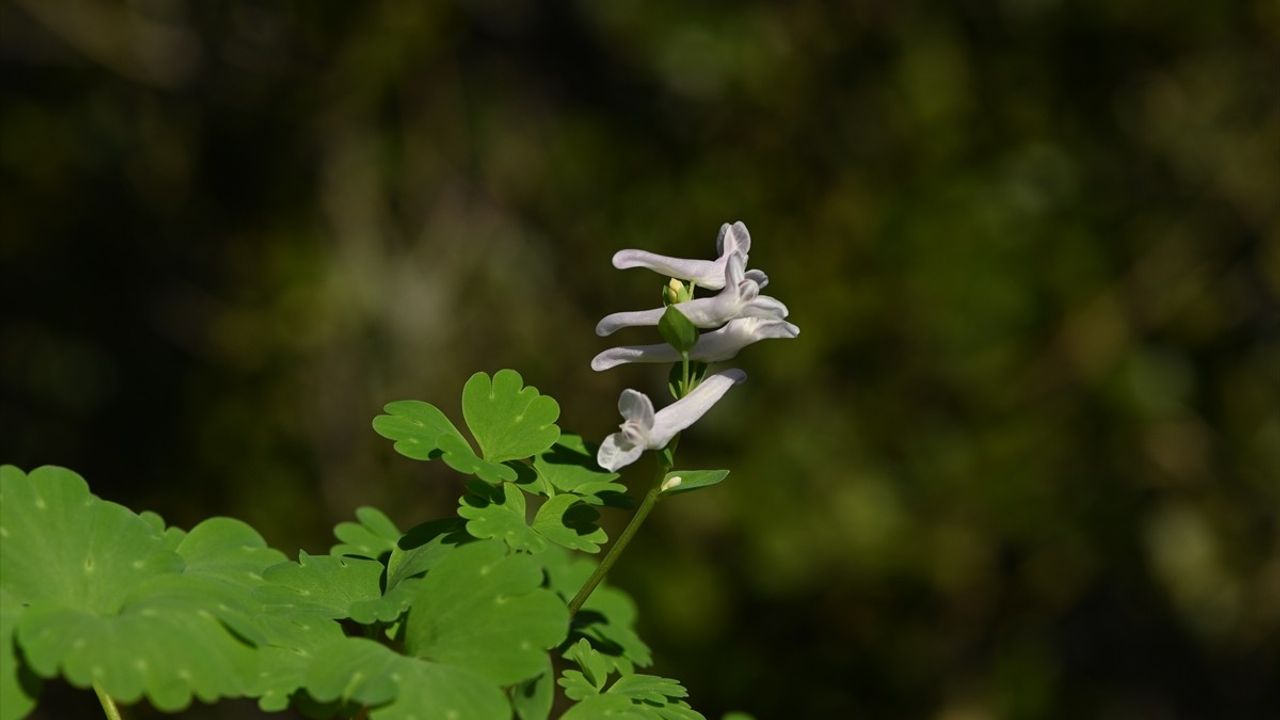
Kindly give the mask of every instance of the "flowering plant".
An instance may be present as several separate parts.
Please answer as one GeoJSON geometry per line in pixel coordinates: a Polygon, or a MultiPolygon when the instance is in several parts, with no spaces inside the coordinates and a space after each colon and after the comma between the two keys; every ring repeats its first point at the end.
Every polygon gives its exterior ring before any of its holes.
{"type": "Polygon", "coordinates": [[[672,363],[669,386],[675,401],[659,410],[646,394],[627,388],[618,399],[624,423],[597,446],[558,427],[560,406],[511,370],[473,374],[461,391],[465,432],[436,405],[414,400],[391,402],[372,425],[402,456],[419,461],[439,460],[468,478],[455,516],[401,530],[381,511],[365,507],[333,530],[338,542],[324,556],[302,552],[292,561],[239,520],[215,517],[186,530],[95,497],[81,477],[64,468],[0,469],[0,720],[23,718],[35,708],[43,681],[58,677],[96,693],[108,718],[120,718],[119,706],[145,701],[162,712],[178,712],[195,700],[252,697],[265,712],[295,707],[312,716],[463,720],[546,719],[557,709],[564,720],[606,717],[676,720],[701,719],[678,681],[638,672],[652,663],[651,652],[635,631],[636,609],[625,593],[602,582],[659,498],[718,484],[728,470],[673,470],[679,437],[747,376],[737,368],[708,373],[707,363],[730,359],[752,342],[798,335],[784,304],[759,292],[769,282],[763,272],[746,269],[751,238],[741,222],[721,227],[715,261],[672,258],[638,250],[621,250],[612,260],[617,268],[644,267],[669,276],[661,309],[607,315],[596,330],[604,336],[626,327],[656,326],[666,343],[606,349],[590,363],[599,371],[627,362],[672,363]],[[648,451],[657,452],[659,468],[628,524],[597,564],[591,559],[608,541],[598,510],[633,506],[617,473],[648,451]],[[719,290],[714,296],[696,297],[697,289],[719,290]]]}

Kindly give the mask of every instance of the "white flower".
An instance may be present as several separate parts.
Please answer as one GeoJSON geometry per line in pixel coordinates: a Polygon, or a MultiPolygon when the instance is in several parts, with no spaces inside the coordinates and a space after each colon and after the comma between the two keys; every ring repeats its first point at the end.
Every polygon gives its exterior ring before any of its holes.
{"type": "MultiPolygon", "coordinates": [[[[690,360],[706,362],[716,362],[733,358],[745,347],[762,339],[796,338],[800,328],[784,320],[755,317],[733,319],[720,329],[701,335],[689,353],[690,360]]],[[[602,371],[627,363],[673,363],[682,361],[680,353],[667,343],[650,345],[613,347],[600,353],[591,361],[592,370],[602,371]]]]}
{"type": "Polygon", "coordinates": [[[721,226],[717,242],[718,258],[712,261],[668,257],[641,250],[628,249],[619,251],[613,256],[613,266],[619,269],[646,268],[670,277],[691,281],[704,288],[718,290],[724,287],[726,267],[729,257],[740,253],[745,264],[750,248],[750,236],[745,224],[740,221],[731,224],[726,223],[721,226]]]}
{"type": "MultiPolygon", "coordinates": [[[[774,298],[759,294],[760,290],[768,281],[764,273],[757,270],[745,271],[745,256],[736,253],[730,255],[726,263],[723,289],[717,296],[684,301],[674,306],[698,328],[716,328],[735,318],[750,317],[781,319],[789,315],[786,306],[774,298]]],[[[650,310],[614,313],[602,319],[595,330],[598,336],[607,336],[622,328],[638,326],[657,326],[665,311],[665,307],[650,310]]]]}
{"type": "Polygon", "coordinates": [[[746,373],[738,369],[728,369],[708,376],[689,394],[655,413],[653,405],[647,395],[631,389],[624,390],[619,397],[619,411],[624,419],[619,431],[608,436],[600,446],[597,457],[598,464],[611,472],[635,462],[645,450],[659,450],[665,447],[676,435],[700,419],[733,385],[745,381],[746,373]]]}

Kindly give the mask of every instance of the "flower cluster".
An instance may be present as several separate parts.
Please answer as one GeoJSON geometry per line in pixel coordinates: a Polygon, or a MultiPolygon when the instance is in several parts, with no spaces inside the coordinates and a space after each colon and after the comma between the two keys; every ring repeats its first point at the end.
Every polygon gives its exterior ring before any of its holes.
{"type": "MultiPolygon", "coordinates": [[[[673,278],[667,289],[668,307],[610,314],[600,321],[595,331],[602,338],[626,327],[659,326],[672,307],[693,327],[710,330],[684,349],[668,344],[621,346],[602,351],[590,362],[593,369],[600,372],[627,363],[684,363],[708,363],[733,359],[744,347],[764,339],[797,337],[800,329],[786,320],[788,308],[781,302],[760,292],[769,282],[764,272],[746,269],[751,243],[748,230],[741,221],[722,225],[717,240],[717,258],[713,261],[667,257],[641,250],[621,250],[612,257],[617,269],[645,268],[673,278]],[[713,296],[694,298],[696,288],[720,291],[713,296]]],[[[633,389],[624,390],[619,400],[619,410],[624,420],[619,431],[608,436],[599,449],[597,462],[612,472],[633,462],[646,450],[661,450],[679,433],[703,416],[732,386],[747,379],[744,371],[730,368],[710,375],[695,385],[684,387],[676,402],[656,413],[650,397],[633,389]]]]}

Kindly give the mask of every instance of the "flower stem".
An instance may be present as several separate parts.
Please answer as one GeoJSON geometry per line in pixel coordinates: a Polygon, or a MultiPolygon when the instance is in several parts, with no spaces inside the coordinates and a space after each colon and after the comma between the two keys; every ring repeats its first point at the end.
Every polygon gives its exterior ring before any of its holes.
{"type": "Polygon", "coordinates": [[[569,604],[570,615],[575,615],[614,565],[658,501],[661,490],[661,483],[671,466],[665,462],[660,461],[658,475],[632,518],[591,575],[569,604]]]}
{"type": "Polygon", "coordinates": [[[93,688],[96,695],[108,720],[121,720],[122,716],[111,697],[95,682],[93,688]]]}
{"type": "Polygon", "coordinates": [[[690,390],[690,360],[688,351],[681,352],[682,360],[682,382],[680,388],[680,393],[682,397],[688,394],[690,390]]]}

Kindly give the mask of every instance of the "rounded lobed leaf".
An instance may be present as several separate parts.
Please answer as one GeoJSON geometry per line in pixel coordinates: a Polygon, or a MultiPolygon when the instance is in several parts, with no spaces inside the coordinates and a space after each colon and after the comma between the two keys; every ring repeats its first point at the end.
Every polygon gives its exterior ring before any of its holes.
{"type": "Polygon", "coordinates": [[[465,442],[460,432],[440,409],[430,403],[414,400],[404,400],[389,403],[383,407],[386,414],[375,417],[372,424],[374,429],[379,435],[394,441],[394,450],[411,459],[424,460],[436,459],[441,453],[441,437],[454,437],[465,442]]]}
{"type": "Polygon", "coordinates": [[[544,670],[547,651],[561,642],[568,632],[569,616],[565,602],[553,592],[540,588],[544,577],[539,563],[527,554],[508,555],[506,545],[498,540],[486,540],[457,547],[428,573],[410,610],[405,633],[406,651],[418,657],[470,669],[505,687],[534,677],[544,670]]]}
{"type": "Polygon", "coordinates": [[[537,533],[548,540],[569,549],[592,553],[599,552],[601,544],[607,542],[607,534],[597,524],[599,513],[575,494],[562,494],[552,498],[543,504],[535,517],[532,527],[537,533]]]}
{"type": "Polygon", "coordinates": [[[377,560],[394,551],[396,545],[402,534],[393,522],[379,510],[373,507],[363,506],[355,511],[357,522],[343,521],[334,528],[334,535],[341,542],[331,548],[330,555],[349,555],[377,560]]]}
{"type": "Polygon", "coordinates": [[[0,584],[15,598],[26,603],[38,603],[107,614],[119,610],[130,588],[151,576],[182,571],[184,561],[163,543],[160,535],[150,523],[121,506],[98,499],[90,494],[87,483],[77,474],[64,468],[45,466],[27,475],[9,466],[0,477],[0,564],[3,568],[0,584]]]}
{"type": "Polygon", "coordinates": [[[492,378],[482,372],[474,374],[464,386],[462,399],[464,419],[481,450],[484,459],[493,462],[528,458],[550,448],[560,436],[560,429],[555,423],[559,416],[559,405],[552,397],[541,395],[534,386],[523,386],[523,378],[515,370],[503,369],[494,374],[492,378]]]}
{"type": "Polygon", "coordinates": [[[376,642],[361,638],[344,638],[324,646],[306,673],[304,687],[313,698],[322,702],[352,702],[374,708],[369,716],[373,720],[507,720],[510,716],[510,706],[501,688],[480,675],[462,668],[401,655],[376,642]]]}
{"type": "Polygon", "coordinates": [[[355,557],[315,556],[300,551],[298,563],[284,562],[266,569],[263,574],[266,584],[256,590],[253,596],[274,612],[300,612],[319,615],[334,619],[347,618],[354,603],[378,600],[382,595],[380,582],[384,566],[378,561],[355,557]]]}
{"type": "Polygon", "coordinates": [[[513,549],[535,552],[545,548],[546,540],[528,524],[525,518],[527,507],[523,492],[510,483],[504,483],[497,487],[473,486],[468,494],[461,498],[458,515],[468,520],[466,526],[467,532],[479,539],[497,538],[503,541],[513,549]]]}

